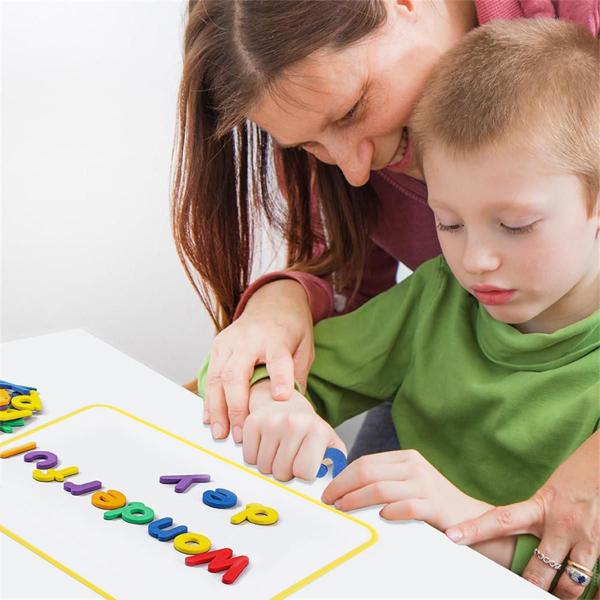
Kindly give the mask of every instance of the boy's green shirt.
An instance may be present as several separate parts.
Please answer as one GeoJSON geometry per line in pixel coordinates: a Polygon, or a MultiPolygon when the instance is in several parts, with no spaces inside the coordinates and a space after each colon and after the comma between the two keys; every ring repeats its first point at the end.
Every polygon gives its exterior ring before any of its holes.
{"type": "MultiPolygon", "coordinates": [[[[513,327],[493,319],[481,304],[460,286],[441,256],[422,265],[409,278],[347,315],[324,320],[314,328],[316,356],[310,372],[307,395],[319,414],[333,426],[384,401],[393,400],[391,415],[402,447],[417,449],[435,467],[466,494],[498,506],[524,500],[538,490],[559,465],[599,427],[600,414],[600,311],[553,334],[523,334],[513,327]]],[[[537,542],[530,536],[520,536],[511,569],[521,574],[537,542]]],[[[199,377],[199,394],[203,392],[206,364],[199,377]]],[[[595,584],[587,587],[584,597],[591,597],[595,584]]]]}

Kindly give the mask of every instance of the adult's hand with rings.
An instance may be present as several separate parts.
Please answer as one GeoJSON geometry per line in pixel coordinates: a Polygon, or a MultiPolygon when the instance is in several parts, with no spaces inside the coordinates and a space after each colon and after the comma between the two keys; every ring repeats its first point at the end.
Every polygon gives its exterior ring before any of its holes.
{"type": "Polygon", "coordinates": [[[243,424],[248,415],[249,381],[257,364],[265,364],[271,380],[272,397],[277,400],[288,400],[294,391],[294,378],[304,388],[314,356],[313,322],[307,296],[301,284],[291,279],[281,279],[269,283],[257,290],[249,300],[241,316],[216,336],[211,347],[205,390],[204,407],[204,423],[210,423],[213,437],[219,439],[226,437],[231,427],[235,443],[241,442],[243,424]]]}
{"type": "Polygon", "coordinates": [[[600,554],[600,431],[596,431],[564,462],[560,465],[541,488],[529,499],[512,505],[497,507],[476,518],[448,528],[446,533],[452,540],[461,544],[471,544],[491,539],[510,535],[528,533],[535,535],[540,541],[537,551],[529,561],[523,573],[524,577],[539,587],[548,590],[556,574],[556,566],[566,562],[566,568],[552,593],[561,598],[580,598],[590,577],[584,577],[591,572],[600,554]]]}

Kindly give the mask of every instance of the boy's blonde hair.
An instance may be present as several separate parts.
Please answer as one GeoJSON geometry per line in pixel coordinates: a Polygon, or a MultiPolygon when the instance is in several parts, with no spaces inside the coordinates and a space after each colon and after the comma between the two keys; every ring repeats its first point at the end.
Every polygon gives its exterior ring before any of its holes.
{"type": "Polygon", "coordinates": [[[508,141],[517,141],[526,144],[549,161],[552,167],[581,177],[589,195],[588,209],[591,214],[599,193],[600,149],[600,102],[599,42],[589,32],[572,23],[551,19],[524,19],[512,21],[496,21],[474,30],[445,55],[433,71],[413,115],[412,124],[417,159],[421,166],[423,153],[433,140],[454,153],[462,154],[508,141]]]}

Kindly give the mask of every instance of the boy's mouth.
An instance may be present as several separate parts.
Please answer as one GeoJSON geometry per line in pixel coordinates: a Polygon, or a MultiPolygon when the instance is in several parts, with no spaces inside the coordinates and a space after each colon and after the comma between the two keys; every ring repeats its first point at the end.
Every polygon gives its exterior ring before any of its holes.
{"type": "Polygon", "coordinates": [[[500,305],[508,303],[514,296],[517,290],[498,288],[487,285],[476,285],[471,288],[471,291],[476,298],[484,305],[500,305]]]}

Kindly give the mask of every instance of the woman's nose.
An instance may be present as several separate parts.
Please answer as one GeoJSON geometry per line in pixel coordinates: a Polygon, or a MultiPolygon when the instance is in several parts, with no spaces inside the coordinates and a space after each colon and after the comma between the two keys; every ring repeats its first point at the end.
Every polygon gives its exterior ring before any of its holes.
{"type": "Polygon", "coordinates": [[[347,181],[353,186],[358,187],[366,184],[370,177],[371,168],[374,152],[374,146],[372,142],[366,139],[363,139],[358,142],[352,143],[351,141],[343,142],[339,142],[330,146],[328,153],[342,171],[347,181]]]}

